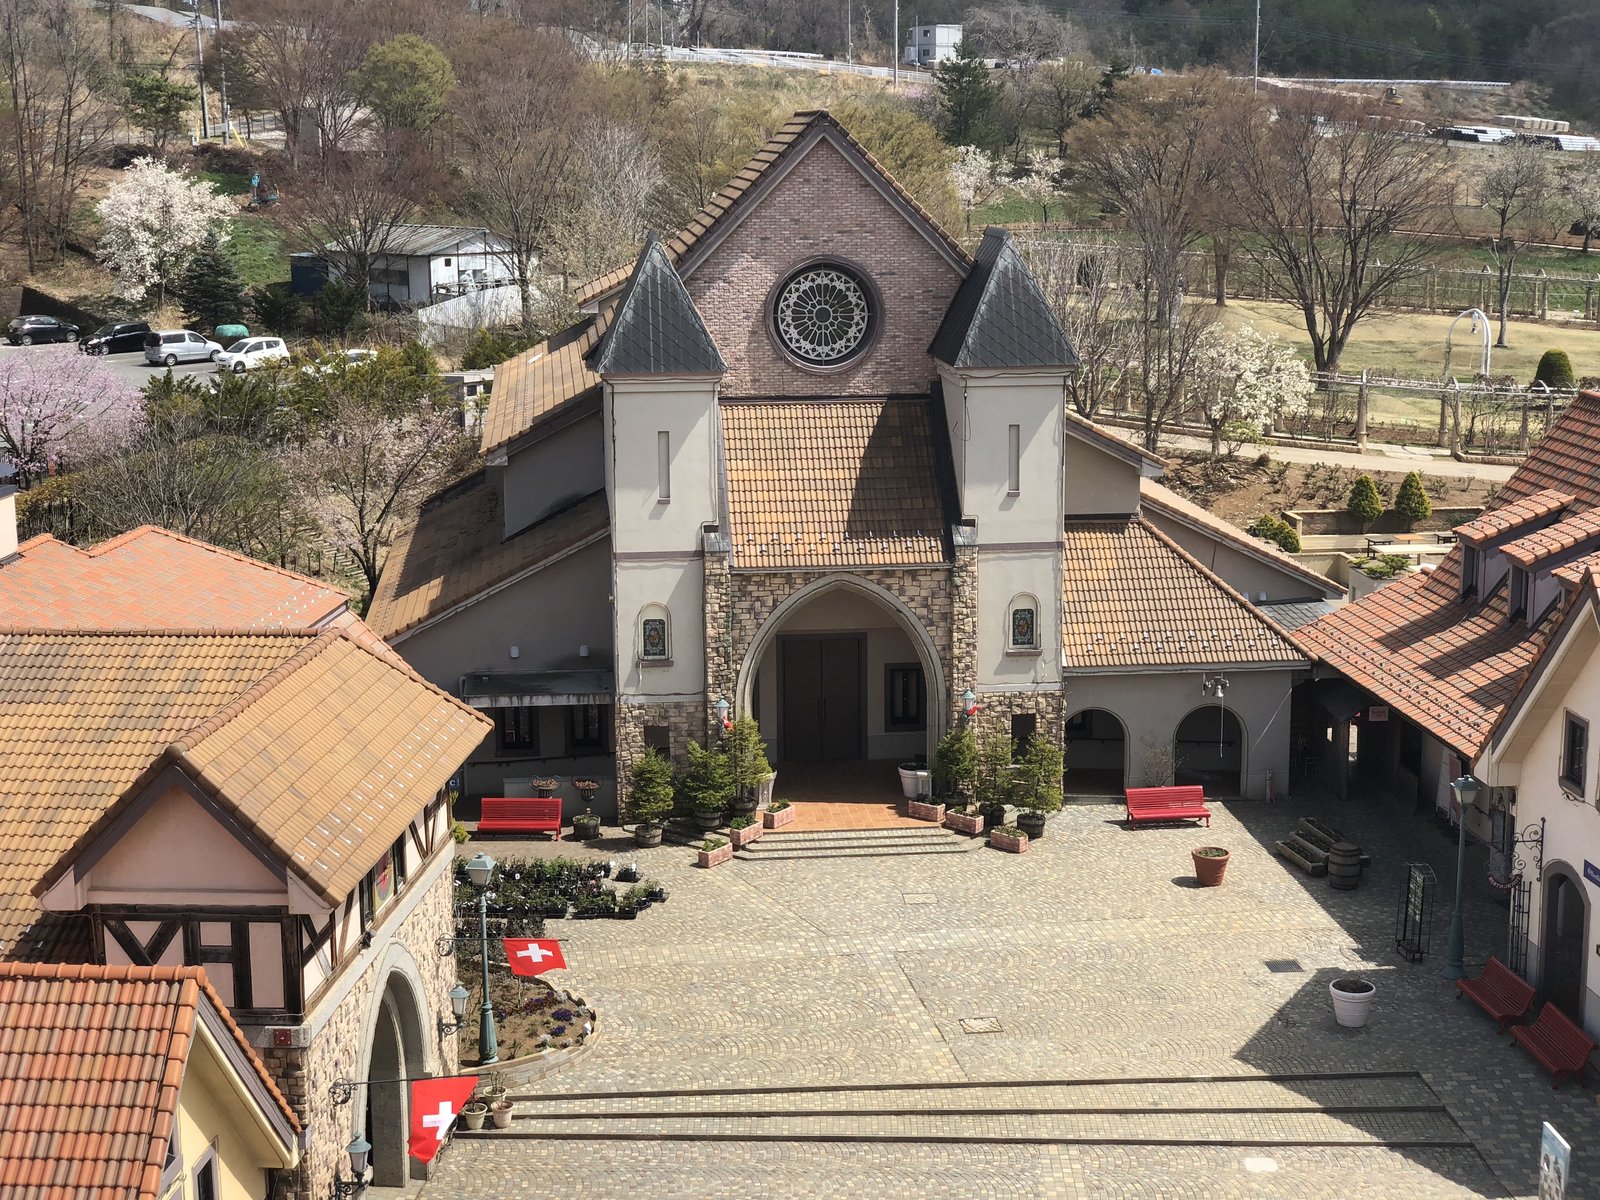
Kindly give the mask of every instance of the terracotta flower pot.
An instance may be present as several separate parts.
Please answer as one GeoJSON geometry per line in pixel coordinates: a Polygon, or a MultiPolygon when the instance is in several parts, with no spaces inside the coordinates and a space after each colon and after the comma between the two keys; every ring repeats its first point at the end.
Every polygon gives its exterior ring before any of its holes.
{"type": "Polygon", "coordinates": [[[1029,837],[1020,831],[1005,827],[990,830],[988,842],[990,846],[1012,853],[1026,853],[1029,849],[1029,837]]]}
{"type": "Polygon", "coordinates": [[[743,828],[730,830],[730,837],[733,848],[740,849],[761,837],[765,831],[765,826],[761,824],[754,824],[743,828]]]}
{"type": "Polygon", "coordinates": [[[734,847],[730,841],[712,850],[697,850],[698,865],[703,868],[708,868],[725,863],[731,860],[734,847]]]}
{"type": "Polygon", "coordinates": [[[1205,887],[1219,886],[1222,882],[1230,857],[1228,852],[1216,847],[1205,847],[1191,851],[1196,877],[1200,886],[1205,887]]]}
{"type": "Polygon", "coordinates": [[[510,1100],[502,1100],[490,1106],[490,1116],[495,1129],[506,1129],[510,1127],[512,1119],[513,1105],[510,1100]]]}
{"type": "Polygon", "coordinates": [[[977,836],[983,833],[985,825],[984,817],[980,814],[957,811],[947,811],[943,823],[946,828],[972,836],[977,836]]]}
{"type": "Polygon", "coordinates": [[[942,823],[945,815],[945,806],[928,801],[918,800],[907,800],[907,814],[909,818],[937,823],[942,823]]]}
{"type": "Polygon", "coordinates": [[[793,822],[795,818],[795,809],[792,806],[777,810],[768,809],[762,813],[763,826],[768,829],[780,828],[793,822]]]}

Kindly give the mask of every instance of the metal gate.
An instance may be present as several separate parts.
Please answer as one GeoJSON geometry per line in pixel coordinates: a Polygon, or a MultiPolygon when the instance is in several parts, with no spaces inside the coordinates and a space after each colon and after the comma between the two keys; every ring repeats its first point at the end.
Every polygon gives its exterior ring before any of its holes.
{"type": "Polygon", "coordinates": [[[1510,890],[1510,916],[1508,936],[1507,965],[1518,977],[1527,978],[1528,936],[1528,925],[1532,886],[1530,881],[1521,878],[1510,890]]]}

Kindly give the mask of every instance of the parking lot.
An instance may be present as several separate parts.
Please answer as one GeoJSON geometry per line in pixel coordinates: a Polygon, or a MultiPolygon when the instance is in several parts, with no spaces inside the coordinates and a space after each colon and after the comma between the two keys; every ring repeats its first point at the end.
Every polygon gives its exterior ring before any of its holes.
{"type": "MultiPolygon", "coordinates": [[[[151,380],[166,369],[146,363],[143,352],[127,352],[105,356],[102,360],[119,378],[136,388],[142,388],[151,380]]],[[[174,376],[210,375],[216,372],[214,364],[207,362],[180,364],[172,368],[174,376]]],[[[17,347],[0,341],[0,361],[19,355],[35,355],[53,348],[45,346],[17,347]]]]}

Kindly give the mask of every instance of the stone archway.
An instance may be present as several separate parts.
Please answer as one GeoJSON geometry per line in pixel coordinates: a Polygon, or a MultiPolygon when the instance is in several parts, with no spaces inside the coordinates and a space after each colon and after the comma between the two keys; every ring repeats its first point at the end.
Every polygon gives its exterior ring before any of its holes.
{"type": "Polygon", "coordinates": [[[1247,744],[1243,723],[1234,711],[1224,705],[1210,704],[1195,708],[1180,721],[1174,732],[1174,783],[1180,785],[1199,785],[1205,787],[1210,794],[1242,796],[1247,761],[1247,744]]]}
{"type": "Polygon", "coordinates": [[[373,1148],[371,1155],[372,1185],[378,1187],[404,1187],[411,1178],[425,1178],[425,1167],[411,1160],[407,1150],[409,1134],[409,1086],[403,1081],[428,1075],[423,1011],[412,980],[403,969],[389,970],[368,1024],[365,1079],[372,1081],[366,1089],[363,1133],[373,1148]]]}
{"type": "MultiPolygon", "coordinates": [[[[901,636],[907,664],[914,660],[923,675],[923,730],[898,741],[915,748],[906,753],[874,754],[863,734],[864,757],[910,757],[923,753],[930,758],[949,721],[951,703],[943,662],[932,637],[918,616],[898,597],[877,584],[854,575],[841,574],[824,577],[795,590],[773,609],[745,648],[738,667],[734,700],[737,711],[758,714],[769,742],[782,744],[784,730],[783,713],[770,711],[771,704],[782,705],[783,698],[769,678],[761,689],[769,698],[769,708],[763,708],[756,689],[764,660],[771,668],[783,637],[820,637],[815,632],[795,633],[809,608],[837,595],[868,605],[877,615],[877,623],[890,627],[901,636]]],[[[863,692],[872,694],[860,704],[862,725],[872,725],[884,713],[878,701],[880,683],[887,693],[895,663],[879,662],[869,639],[862,640],[860,650],[850,650],[851,663],[859,662],[863,692]]],[[[857,631],[847,625],[835,627],[818,654],[842,653],[857,631]]]]}
{"type": "Polygon", "coordinates": [[[1581,1025],[1586,987],[1589,905],[1583,884],[1572,870],[1564,864],[1553,863],[1546,869],[1542,893],[1540,956],[1541,968],[1541,990],[1544,996],[1566,1015],[1581,1025]]]}
{"type": "Polygon", "coordinates": [[[1126,785],[1128,748],[1126,725],[1117,714],[1103,708],[1084,708],[1066,717],[1063,744],[1065,757],[1067,794],[1077,796],[1121,796],[1126,785]]]}

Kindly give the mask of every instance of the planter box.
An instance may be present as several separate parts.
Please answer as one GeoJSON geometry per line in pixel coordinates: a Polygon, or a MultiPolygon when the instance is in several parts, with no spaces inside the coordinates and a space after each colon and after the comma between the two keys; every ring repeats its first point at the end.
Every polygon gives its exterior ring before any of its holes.
{"type": "Polygon", "coordinates": [[[937,823],[942,823],[945,816],[945,805],[913,799],[907,801],[907,814],[910,818],[937,823]]]}
{"type": "Polygon", "coordinates": [[[698,860],[698,865],[703,868],[708,868],[725,863],[731,860],[734,848],[731,842],[711,851],[697,850],[698,860]]]}
{"type": "Polygon", "coordinates": [[[1024,834],[1019,833],[1014,836],[1008,835],[997,829],[990,831],[988,840],[990,846],[1012,853],[1026,853],[1029,849],[1029,838],[1024,834]]]}
{"type": "Polygon", "coordinates": [[[984,817],[980,814],[968,814],[960,812],[948,812],[945,816],[943,823],[946,828],[972,836],[977,836],[983,834],[985,822],[984,817]]]}
{"type": "Polygon", "coordinates": [[[784,809],[774,811],[770,809],[762,812],[762,819],[763,827],[767,829],[776,829],[792,823],[795,818],[795,809],[791,806],[784,809]]]}
{"type": "Polygon", "coordinates": [[[745,828],[730,830],[731,849],[740,849],[759,838],[766,832],[763,824],[755,824],[745,828]]]}

